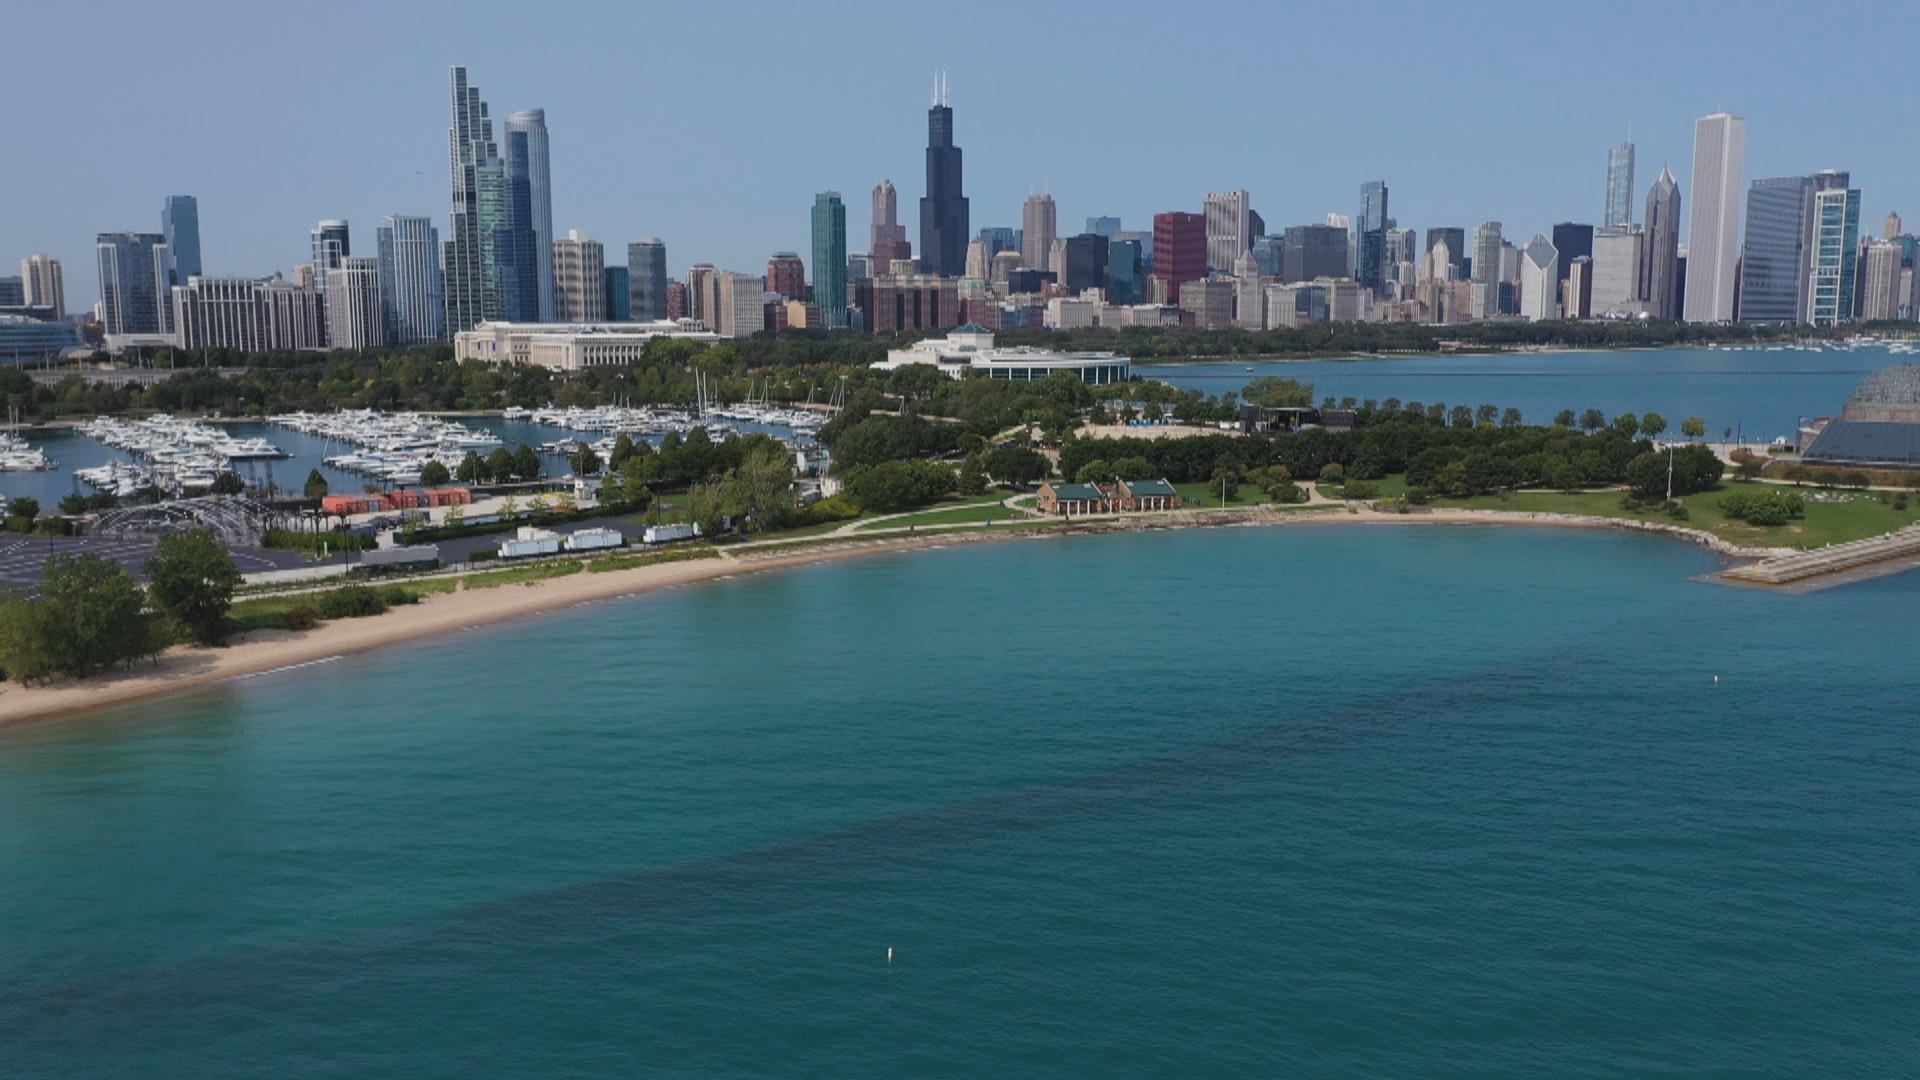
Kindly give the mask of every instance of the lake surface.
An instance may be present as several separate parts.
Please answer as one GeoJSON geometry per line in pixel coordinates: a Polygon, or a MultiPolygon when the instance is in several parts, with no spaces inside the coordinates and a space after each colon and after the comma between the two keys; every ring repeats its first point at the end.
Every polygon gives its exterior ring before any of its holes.
{"type": "Polygon", "coordinates": [[[92,716],[0,732],[0,1074],[9,1077],[1111,1076],[1911,1076],[1920,1060],[1913,1008],[1920,981],[1920,759],[1912,627],[1920,573],[1793,598],[1699,583],[1716,557],[1658,537],[1558,530],[1306,526],[1052,540],[869,558],[600,604],[92,716]]]}
{"type": "Polygon", "coordinates": [[[1294,378],[1314,385],[1316,402],[1326,396],[1477,406],[1484,403],[1520,408],[1527,422],[1549,424],[1560,410],[1598,408],[1607,414],[1661,412],[1676,436],[1683,417],[1702,416],[1714,437],[1731,428],[1749,442],[1793,436],[1802,417],[1837,416],[1856,384],[1870,372],[1914,357],[1892,354],[1883,346],[1861,346],[1855,349],[1817,351],[1684,348],[1628,351],[1560,352],[1290,362],[1135,365],[1135,373],[1215,396],[1242,389],[1252,378],[1270,375],[1294,378]]]}

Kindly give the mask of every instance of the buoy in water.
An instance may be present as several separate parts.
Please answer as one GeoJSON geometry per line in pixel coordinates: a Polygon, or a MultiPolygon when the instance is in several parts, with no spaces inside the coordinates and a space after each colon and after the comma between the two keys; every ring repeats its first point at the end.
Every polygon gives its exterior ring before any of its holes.
{"type": "Polygon", "coordinates": [[[887,949],[887,961],[890,966],[892,964],[894,956],[894,949],[890,945],[887,949]]]}
{"type": "Polygon", "coordinates": [[[1713,676],[1713,684],[1718,685],[1720,681],[1719,676],[1717,674],[1713,676]]]}

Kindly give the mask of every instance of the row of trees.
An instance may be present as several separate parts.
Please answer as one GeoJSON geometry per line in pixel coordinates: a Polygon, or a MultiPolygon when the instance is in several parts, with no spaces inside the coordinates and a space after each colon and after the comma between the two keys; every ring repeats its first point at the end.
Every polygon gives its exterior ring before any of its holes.
{"type": "Polygon", "coordinates": [[[233,593],[242,579],[229,554],[204,530],[164,536],[145,566],[150,585],[143,591],[132,575],[118,564],[93,554],[57,555],[47,561],[38,596],[15,592],[0,599],[0,671],[24,684],[59,674],[83,678],[115,666],[129,667],[138,660],[156,657],[171,643],[182,638],[215,645],[226,637],[233,593]]]}

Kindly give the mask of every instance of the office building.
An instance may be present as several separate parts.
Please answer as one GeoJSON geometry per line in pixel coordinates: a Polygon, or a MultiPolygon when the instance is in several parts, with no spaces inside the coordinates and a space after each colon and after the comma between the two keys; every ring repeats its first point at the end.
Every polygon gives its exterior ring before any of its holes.
{"type": "Polygon", "coordinates": [[[451,183],[451,206],[448,235],[443,250],[445,317],[443,321],[447,334],[470,329],[484,318],[489,302],[488,271],[485,256],[492,242],[481,222],[481,181],[484,168],[498,156],[487,105],[476,88],[468,85],[466,68],[457,65],[451,69],[451,122],[449,137],[451,183]]]}
{"type": "Polygon", "coordinates": [[[867,307],[869,327],[875,334],[950,328],[961,325],[958,279],[919,274],[895,274],[872,279],[870,286],[871,299],[867,307]]]}
{"type": "Polygon", "coordinates": [[[846,212],[844,204],[838,192],[828,191],[816,195],[812,211],[811,232],[814,285],[813,297],[825,329],[844,329],[847,325],[847,311],[849,304],[847,266],[846,212]]]}
{"type": "Polygon", "coordinates": [[[0,364],[52,363],[60,359],[67,350],[81,348],[82,342],[78,327],[65,321],[48,321],[13,313],[0,313],[0,364]]]}
{"type": "Polygon", "coordinates": [[[1204,330],[1226,329],[1232,326],[1236,280],[1228,275],[1210,275],[1204,278],[1185,283],[1180,290],[1178,306],[1182,313],[1182,325],[1204,330]]]}
{"type": "Polygon", "coordinates": [[[1864,294],[1860,315],[1864,321],[1887,321],[1901,318],[1907,299],[1901,292],[1903,248],[1890,240],[1871,241],[1866,248],[1864,294]]]}
{"type": "Polygon", "coordinates": [[[1500,285],[1502,281],[1501,259],[1503,243],[1501,221],[1488,221],[1475,230],[1471,273],[1473,299],[1471,317],[1478,319],[1490,318],[1500,313],[1500,285]]]}
{"type": "Polygon", "coordinates": [[[349,256],[328,271],[325,307],[328,346],[333,349],[363,349],[380,347],[388,343],[378,258],[349,256]]]}
{"type": "Polygon", "coordinates": [[[1573,262],[1579,258],[1592,256],[1593,229],[1591,225],[1564,222],[1554,225],[1550,239],[1559,257],[1558,283],[1563,287],[1570,273],[1573,262]]]}
{"type": "Polygon", "coordinates": [[[535,281],[534,296],[540,319],[550,321],[554,318],[557,301],[555,293],[554,241],[550,179],[549,134],[543,109],[536,108],[509,114],[504,123],[504,130],[510,142],[516,133],[524,138],[528,207],[527,231],[531,233],[530,255],[535,281]]]}
{"type": "Polygon", "coordinates": [[[1430,254],[1435,251],[1437,245],[1444,244],[1450,256],[1447,264],[1451,270],[1451,278],[1458,280],[1466,278],[1465,262],[1470,256],[1465,229],[1457,227],[1429,228],[1426,232],[1426,251],[1430,254]]]}
{"type": "Polygon", "coordinates": [[[647,322],[671,318],[667,305],[667,268],[664,242],[658,238],[646,238],[629,244],[627,270],[629,278],[630,316],[634,321],[647,322]]]}
{"type": "Polygon", "coordinates": [[[1186,283],[1206,277],[1207,242],[1206,219],[1203,214],[1181,211],[1157,213],[1154,218],[1153,257],[1153,276],[1162,294],[1155,301],[1177,306],[1180,289],[1186,283]]]}
{"type": "Polygon", "coordinates": [[[1568,319],[1586,319],[1592,317],[1592,298],[1593,266],[1590,254],[1573,258],[1566,278],[1562,284],[1562,317],[1568,319]]]}
{"type": "Polygon", "coordinates": [[[1057,211],[1055,202],[1049,193],[1029,194],[1023,206],[1021,240],[1024,266],[1040,270],[1049,270],[1053,245],[1057,238],[1057,211]]]}
{"type": "Polygon", "coordinates": [[[1230,273],[1241,254],[1250,249],[1253,236],[1249,192],[1242,190],[1208,193],[1203,203],[1206,243],[1206,264],[1209,272],[1230,273]]]}
{"type": "Polygon", "coordinates": [[[1595,230],[1593,245],[1592,280],[1589,292],[1591,313],[1595,318],[1637,316],[1644,311],[1641,288],[1644,259],[1644,235],[1637,226],[1609,226],[1595,230]]]}
{"type": "Polygon", "coordinates": [[[445,303],[441,281],[439,236],[430,219],[424,216],[387,215],[376,233],[389,342],[405,346],[443,339],[445,303]]]}
{"type": "Polygon", "coordinates": [[[259,298],[260,283],[249,278],[195,276],[187,284],[174,286],[170,291],[178,344],[184,350],[225,349],[253,352],[269,349],[259,298]]]}
{"type": "Polygon", "coordinates": [[[943,73],[936,82],[934,102],[928,113],[928,145],[925,152],[926,192],[920,203],[920,241],[921,261],[927,273],[940,276],[957,277],[964,271],[965,248],[971,237],[968,202],[963,189],[962,150],[954,144],[953,114],[949,104],[945,77],[943,73]]]}
{"type": "Polygon", "coordinates": [[[603,268],[602,277],[603,300],[602,308],[608,321],[622,323],[631,321],[631,301],[628,271],[625,266],[612,266],[603,268]]]}
{"type": "Polygon", "coordinates": [[[1692,185],[1693,206],[1690,219],[1687,273],[1684,289],[1684,316],[1687,322],[1719,322],[1733,319],[1735,274],[1738,250],[1746,129],[1745,119],[1718,112],[1696,121],[1692,185]]]}
{"type": "Polygon", "coordinates": [[[767,292],[791,299],[806,299],[808,294],[805,282],[806,274],[805,263],[796,252],[777,252],[770,257],[765,278],[765,285],[767,292]]]}
{"type": "Polygon", "coordinates": [[[455,335],[453,346],[456,361],[475,360],[491,364],[525,364],[569,373],[591,368],[629,365],[643,359],[651,342],[658,338],[679,338],[708,343],[718,342],[719,336],[692,320],[643,320],[637,323],[618,322],[534,324],[485,323],[455,335]]]}
{"type": "Polygon", "coordinates": [[[1626,141],[1608,152],[1604,225],[1611,227],[1627,226],[1633,223],[1631,210],[1634,187],[1635,165],[1635,147],[1631,141],[1626,141]]]}
{"type": "Polygon", "coordinates": [[[1234,300],[1234,326],[1246,329],[1263,329],[1265,325],[1264,283],[1251,251],[1242,254],[1235,267],[1234,300]]]}
{"type": "Polygon", "coordinates": [[[872,223],[870,227],[869,253],[875,273],[888,273],[895,263],[902,263],[902,272],[911,269],[904,265],[912,260],[911,247],[905,228],[898,221],[897,192],[889,179],[883,179],[872,191],[872,223]]]}
{"type": "Polygon", "coordinates": [[[535,197],[537,150],[544,150],[544,131],[533,129],[525,119],[517,125],[510,119],[503,137],[502,179],[503,213],[501,225],[496,229],[493,249],[499,293],[498,311],[503,319],[516,322],[543,322],[540,289],[542,266],[546,267],[550,291],[551,236],[546,237],[544,254],[538,228],[535,197]]]}
{"type": "Polygon", "coordinates": [[[1093,233],[1084,233],[1066,239],[1063,243],[1063,265],[1060,280],[1070,294],[1078,294],[1088,289],[1102,289],[1105,285],[1109,251],[1109,242],[1105,236],[1093,233]]]}
{"type": "Polygon", "coordinates": [[[1391,223],[1388,213],[1389,191],[1384,181],[1369,181],[1361,185],[1361,209],[1356,221],[1356,279],[1366,288],[1378,294],[1385,279],[1386,256],[1385,234],[1391,223]]]}
{"type": "Polygon", "coordinates": [[[1254,238],[1251,252],[1261,276],[1279,279],[1283,276],[1285,252],[1285,235],[1262,235],[1254,238]]]}
{"type": "Polygon", "coordinates": [[[689,286],[684,282],[670,279],[667,288],[668,321],[676,321],[692,318],[692,304],[689,286]]]}
{"type": "Polygon", "coordinates": [[[1323,278],[1347,277],[1349,242],[1347,229],[1336,226],[1314,224],[1287,227],[1282,240],[1281,277],[1288,283],[1308,282],[1323,278]]]}
{"type": "Polygon", "coordinates": [[[107,232],[98,234],[96,241],[101,317],[105,333],[111,339],[155,336],[167,334],[172,315],[161,310],[170,303],[170,262],[162,233],[107,232]]]}
{"type": "Polygon", "coordinates": [[[25,281],[23,277],[0,277],[0,309],[14,309],[27,307],[26,298],[27,294],[25,281]]]}
{"type": "Polygon", "coordinates": [[[1679,295],[1678,245],[1680,228],[1681,196],[1670,170],[1664,168],[1647,195],[1644,233],[1643,268],[1640,294],[1646,303],[1648,316],[1658,319],[1675,319],[1680,316],[1679,295]]]}
{"type": "Polygon", "coordinates": [[[185,284],[192,277],[203,273],[196,197],[187,195],[174,195],[166,197],[162,213],[162,231],[169,253],[170,285],[185,284]]]}
{"type": "Polygon", "coordinates": [[[760,276],[724,271],[710,274],[706,280],[710,306],[717,316],[711,328],[723,338],[736,339],[750,337],[765,329],[765,290],[760,276]]]}
{"type": "Polygon", "coordinates": [[[1754,180],[1747,195],[1737,318],[1742,322],[1792,324],[1805,323],[1808,318],[1808,245],[1811,239],[1813,218],[1813,178],[1807,175],[1754,180]]]}
{"type": "Polygon", "coordinates": [[[1824,170],[1814,175],[1812,196],[1813,210],[1808,259],[1808,286],[1809,322],[1816,326],[1834,326],[1853,317],[1861,192],[1849,186],[1850,176],[1844,171],[1824,170]]]}
{"type": "Polygon", "coordinates": [[[1143,278],[1144,271],[1139,243],[1133,240],[1117,239],[1109,242],[1105,289],[1107,301],[1112,304],[1137,305],[1144,299],[1143,278]]]}
{"type": "Polygon", "coordinates": [[[1103,215],[1086,218],[1085,232],[1102,236],[1112,241],[1122,229],[1122,223],[1120,217],[1103,215]]]}
{"type": "Polygon", "coordinates": [[[319,222],[310,232],[311,263],[316,288],[325,296],[327,275],[330,270],[340,265],[343,260],[351,255],[350,232],[348,222],[338,219],[326,219],[319,222]]]}
{"type": "Polygon", "coordinates": [[[1519,268],[1519,315],[1529,321],[1549,321],[1559,318],[1559,253],[1544,234],[1537,233],[1520,251],[1519,268]]]}
{"type": "Polygon", "coordinates": [[[48,310],[53,320],[65,319],[64,283],[62,264],[47,254],[34,254],[20,262],[24,306],[48,310]]]}
{"type": "Polygon", "coordinates": [[[577,230],[570,230],[565,238],[554,241],[552,254],[553,302],[556,311],[554,321],[568,323],[597,323],[608,319],[605,304],[605,264],[604,247],[600,242],[589,239],[577,230]]]}

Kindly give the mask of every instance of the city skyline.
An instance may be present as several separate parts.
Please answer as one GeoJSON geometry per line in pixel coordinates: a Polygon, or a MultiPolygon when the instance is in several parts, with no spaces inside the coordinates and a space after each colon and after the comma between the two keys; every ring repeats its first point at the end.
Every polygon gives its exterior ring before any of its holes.
{"type": "MultiPolygon", "coordinates": [[[[1469,152],[1458,132],[1424,130],[1403,94],[1355,90],[1353,101],[1389,139],[1362,140],[1333,131],[1316,134],[1313,165],[1303,168],[1298,147],[1231,138],[1197,109],[1211,91],[1232,89],[1243,77],[1218,64],[1184,91],[1122,94],[1109,108],[1134,111],[1152,141],[1115,137],[1111,127],[1073,125],[1065,113],[1033,109],[991,76],[991,64],[932,53],[916,41],[925,25],[895,14],[857,32],[880,42],[915,42],[870,74],[830,80],[823,90],[834,102],[857,103],[862,123],[839,140],[767,131],[753,148],[713,147],[674,158],[674,169],[647,168],[650,150],[616,137],[605,97],[610,68],[559,62],[556,44],[522,42],[526,57],[481,35],[439,34],[439,54],[382,66],[355,91],[379,99],[378,126],[330,108],[297,115],[150,115],[136,132],[108,113],[76,110],[58,131],[24,119],[22,133],[76,149],[99,137],[136,153],[149,167],[54,180],[52,171],[26,171],[0,180],[11,205],[37,208],[5,229],[9,259],[45,250],[69,267],[87,264],[86,246],[98,232],[150,228],[154,207],[170,192],[198,196],[207,273],[264,276],[304,261],[304,234],[317,219],[344,218],[365,236],[388,214],[426,215],[445,230],[446,66],[463,63],[483,87],[495,118],[542,107],[553,125],[552,226],[556,236],[575,227],[614,246],[645,235],[666,239],[676,278],[695,262],[751,269],[776,250],[807,250],[811,194],[823,189],[863,192],[890,176],[910,208],[923,196],[924,106],[928,77],[945,66],[965,163],[972,228],[1017,224],[1026,193],[1051,189],[1065,222],[1108,214],[1139,230],[1164,209],[1200,210],[1205,192],[1247,188],[1270,233],[1353,210],[1358,183],[1382,177],[1393,187],[1393,215],[1403,226],[1467,226],[1498,216],[1523,237],[1564,220],[1601,222],[1607,152],[1631,128],[1643,177],[1666,165],[1687,183],[1693,120],[1724,105],[1752,124],[1748,176],[1792,175],[1843,167],[1859,180],[1870,221],[1907,203],[1911,155],[1872,133],[1864,117],[1818,111],[1801,99],[1814,77],[1775,73],[1763,82],[1729,59],[1690,65],[1684,40],[1714,20],[1683,11],[1644,61],[1670,74],[1657,94],[1634,86],[1567,106],[1510,99],[1512,141],[1469,152]],[[769,172],[756,160],[768,152],[795,160],[769,172]],[[1551,124],[1518,136],[1528,117],[1551,124]],[[1475,157],[1502,167],[1481,176],[1475,157]]],[[[1431,30],[1443,48],[1405,61],[1409,80],[1455,67],[1444,59],[1469,43],[1468,29],[1408,6],[1388,13],[1398,28],[1431,30]]],[[[767,58],[786,16],[772,12],[719,63],[716,75],[767,58]]],[[[1125,26],[1095,26],[1094,40],[1113,45],[1193,32],[1168,21],[1156,29],[1144,14],[1125,26]]],[[[72,275],[67,306],[82,310],[98,298],[92,275],[72,275]]],[[[1237,10],[1251,32],[1279,28],[1275,16],[1249,6],[1237,10]]],[[[1507,30],[1507,41],[1525,41],[1570,29],[1548,18],[1539,31],[1507,30]]],[[[54,31],[50,20],[30,11],[20,41],[54,31]]],[[[1060,29],[1064,15],[1031,15],[1039,31],[1060,29]]],[[[1,78],[11,83],[35,67],[29,55],[1,78]]],[[[1785,43],[1761,41],[1750,61],[1785,50],[1785,43]]],[[[862,236],[869,222],[849,214],[849,233],[862,236]]],[[[560,13],[553,29],[577,25],[578,14],[560,13]]],[[[99,49],[123,47],[110,32],[99,49]]],[[[1324,20],[1301,14],[1302,30],[1324,20]]]]}

